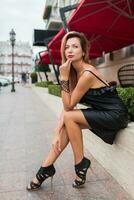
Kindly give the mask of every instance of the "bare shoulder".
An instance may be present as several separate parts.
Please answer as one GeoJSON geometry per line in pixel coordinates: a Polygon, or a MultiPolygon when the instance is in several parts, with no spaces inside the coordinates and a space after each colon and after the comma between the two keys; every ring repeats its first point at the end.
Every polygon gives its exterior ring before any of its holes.
{"type": "Polygon", "coordinates": [[[92,85],[94,86],[94,83],[96,87],[102,86],[100,84],[100,78],[101,80],[101,84],[105,82],[105,85],[108,85],[107,81],[105,79],[101,73],[100,74],[99,70],[97,70],[94,66],[90,65],[88,65],[85,69],[84,74],[83,72],[83,77],[87,78],[86,77],[88,78],[86,79],[90,79],[92,85]]]}
{"type": "Polygon", "coordinates": [[[86,76],[91,78],[92,76],[92,72],[96,74],[98,73],[96,68],[92,65],[88,64],[87,66],[86,64],[84,71],[83,72],[83,76],[85,76],[86,78],[86,76]]]}
{"type": "Polygon", "coordinates": [[[85,91],[86,89],[86,91],[92,86],[93,80],[93,76],[90,75],[88,71],[86,72],[84,72],[79,79],[77,83],[77,88],[79,91],[83,91],[83,87],[85,91]]]}
{"type": "Polygon", "coordinates": [[[85,67],[85,70],[93,71],[97,71],[96,67],[90,64],[86,64],[88,65],[85,65],[84,69],[85,67]]]}
{"type": "Polygon", "coordinates": [[[85,70],[84,73],[89,74],[92,76],[94,74],[98,76],[98,77],[102,77],[102,74],[100,72],[95,66],[89,64],[85,66],[85,70]]]}
{"type": "Polygon", "coordinates": [[[91,72],[94,72],[95,73],[94,67],[92,68],[91,69],[90,65],[89,65],[86,67],[85,68],[81,75],[79,79],[79,81],[85,83],[85,84],[91,82],[94,77],[93,77],[91,72]]]}

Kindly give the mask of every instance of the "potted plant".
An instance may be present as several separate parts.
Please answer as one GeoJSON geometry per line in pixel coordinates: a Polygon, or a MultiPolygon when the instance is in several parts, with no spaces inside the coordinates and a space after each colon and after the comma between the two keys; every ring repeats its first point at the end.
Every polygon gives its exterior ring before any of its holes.
{"type": "Polygon", "coordinates": [[[32,83],[36,83],[38,81],[38,77],[36,72],[32,72],[30,76],[31,76],[31,81],[32,83]]]}
{"type": "Polygon", "coordinates": [[[130,120],[133,121],[134,121],[134,87],[123,88],[119,87],[120,88],[117,88],[118,93],[121,98],[126,106],[128,110],[128,112],[130,116],[130,120]]]}

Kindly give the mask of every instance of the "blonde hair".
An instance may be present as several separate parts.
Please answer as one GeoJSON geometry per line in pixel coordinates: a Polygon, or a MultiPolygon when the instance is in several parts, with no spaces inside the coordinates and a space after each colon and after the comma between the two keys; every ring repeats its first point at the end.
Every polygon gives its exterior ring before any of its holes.
{"type": "MultiPolygon", "coordinates": [[[[75,32],[76,31],[71,31],[64,35],[64,36],[61,43],[61,50],[60,48],[62,63],[63,65],[66,61],[67,60],[65,54],[65,50],[66,44],[68,39],[71,38],[77,37],[80,41],[81,46],[82,50],[84,53],[83,57],[83,61],[86,63],[89,63],[89,44],[87,39],[83,33],[75,32]]],[[[70,88],[71,92],[75,87],[77,83],[77,75],[76,70],[72,67],[74,66],[71,66],[69,80],[70,88]]]]}

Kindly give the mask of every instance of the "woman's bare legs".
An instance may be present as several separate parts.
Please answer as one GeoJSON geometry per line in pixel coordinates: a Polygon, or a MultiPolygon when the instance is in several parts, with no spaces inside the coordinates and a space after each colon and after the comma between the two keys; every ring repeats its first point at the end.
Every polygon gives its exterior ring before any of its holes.
{"type": "MultiPolygon", "coordinates": [[[[54,163],[65,148],[67,146],[69,142],[68,136],[66,130],[65,126],[64,126],[61,131],[60,135],[61,147],[61,151],[58,152],[54,150],[54,147],[51,148],[46,159],[43,161],[42,166],[45,167],[50,165],[54,163]]],[[[53,140],[55,140],[56,135],[55,135],[53,140]]]]}
{"type": "Polygon", "coordinates": [[[83,140],[81,126],[83,126],[89,129],[90,128],[81,110],[73,110],[64,113],[64,121],[66,128],[69,140],[71,144],[74,155],[75,164],[77,164],[81,161],[84,156],[83,147],[83,140]]]}
{"type": "MultiPolygon", "coordinates": [[[[46,167],[54,163],[56,160],[66,147],[70,141],[74,153],[75,163],[75,164],[79,163],[83,157],[83,144],[82,133],[81,129],[90,128],[83,115],[81,111],[77,110],[78,111],[73,111],[65,112],[64,116],[65,124],[65,125],[60,134],[61,138],[61,151],[59,152],[55,152],[53,147],[52,146],[47,157],[43,162],[41,166],[46,167]]],[[[35,176],[33,182],[38,183],[38,181],[35,176]]],[[[56,136],[55,134],[54,141],[56,136]]]]}
{"type": "MultiPolygon", "coordinates": [[[[68,144],[69,142],[69,140],[65,126],[64,126],[61,131],[60,133],[61,145],[61,151],[58,152],[54,150],[54,147],[52,146],[48,154],[47,158],[43,161],[42,166],[45,167],[46,167],[54,163],[59,156],[68,144]]],[[[36,177],[33,179],[34,184],[35,183],[38,183],[38,181],[36,177]]],[[[54,140],[53,138],[54,141],[57,136],[55,133],[54,138],[54,140]]]]}
{"type": "Polygon", "coordinates": [[[89,129],[90,129],[90,127],[85,118],[81,110],[71,110],[73,111],[64,112],[64,121],[66,128],[69,140],[71,144],[74,155],[75,169],[75,173],[76,171],[76,166],[77,164],[77,169],[76,178],[73,183],[73,187],[78,188],[85,183],[86,177],[85,179],[87,170],[89,168],[90,164],[90,160],[84,158],[83,142],[82,131],[82,127],[89,129]],[[84,163],[84,169],[87,169],[84,172],[82,168],[78,168],[78,164],[83,162],[83,159],[86,160],[86,166],[84,163]],[[82,176],[83,174],[83,178],[82,176]]]}

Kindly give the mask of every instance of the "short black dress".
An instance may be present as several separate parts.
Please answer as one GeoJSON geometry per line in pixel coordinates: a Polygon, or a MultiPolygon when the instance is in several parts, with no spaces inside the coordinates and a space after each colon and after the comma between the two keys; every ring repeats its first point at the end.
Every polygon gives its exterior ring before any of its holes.
{"type": "MultiPolygon", "coordinates": [[[[81,99],[80,103],[85,103],[91,106],[91,107],[84,109],[80,109],[83,113],[85,118],[89,124],[90,128],[91,126],[91,131],[101,138],[103,141],[109,144],[113,144],[115,138],[118,131],[123,128],[127,127],[128,121],[128,113],[127,109],[122,101],[118,95],[117,91],[116,90],[116,85],[113,85],[109,86],[102,80],[91,71],[90,72],[106,85],[106,86],[94,89],[89,89],[85,95],[81,99]]],[[[85,70],[88,71],[90,70],[85,70]]]]}

